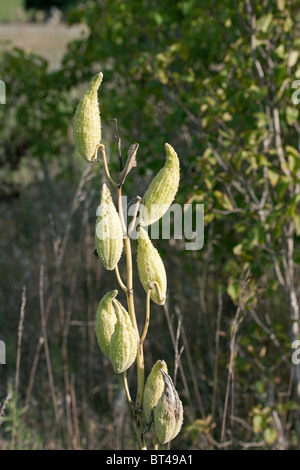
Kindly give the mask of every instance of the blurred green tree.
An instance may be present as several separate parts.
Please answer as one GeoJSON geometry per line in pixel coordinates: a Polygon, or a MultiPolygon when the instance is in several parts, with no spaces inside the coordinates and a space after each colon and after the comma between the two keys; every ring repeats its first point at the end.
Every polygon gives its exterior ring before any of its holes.
{"type": "Polygon", "coordinates": [[[39,162],[45,179],[50,183],[49,172],[49,166],[52,159],[60,159],[60,172],[71,161],[61,157],[71,150],[71,142],[68,137],[73,111],[72,101],[70,97],[70,90],[66,89],[61,80],[61,72],[50,73],[47,68],[47,61],[40,57],[20,49],[16,48],[5,52],[0,59],[1,65],[1,79],[6,83],[6,104],[0,106],[1,134],[1,144],[0,154],[1,170],[0,174],[1,184],[0,198],[8,198],[12,195],[20,192],[27,181],[22,181],[15,184],[14,172],[19,168],[22,159],[31,159],[33,168],[35,161],[39,162]]]}
{"type": "MultiPolygon", "coordinates": [[[[156,169],[155,155],[160,155],[163,142],[166,138],[179,150],[186,185],[185,196],[189,202],[204,202],[207,232],[206,254],[209,250],[209,263],[221,276],[219,280],[239,311],[263,318],[263,308],[266,296],[275,296],[283,302],[281,320],[289,331],[289,348],[284,351],[288,357],[292,341],[299,338],[298,276],[296,267],[299,259],[300,216],[299,211],[300,189],[300,139],[299,110],[292,100],[292,82],[300,76],[298,61],[300,40],[298,3],[294,1],[259,2],[252,0],[198,2],[194,0],[170,1],[103,1],[82,5],[69,16],[69,23],[84,22],[90,27],[89,38],[72,42],[64,61],[65,73],[70,77],[85,80],[95,68],[103,71],[106,89],[105,114],[120,117],[123,123],[122,136],[139,141],[144,153],[144,166],[148,164],[150,154],[152,168],[156,169]]],[[[287,369],[293,378],[294,398],[298,405],[294,423],[300,445],[300,366],[287,361],[287,369]]],[[[205,258],[205,248],[198,257],[205,258]]]]}
{"type": "MultiPolygon", "coordinates": [[[[65,155],[71,147],[67,136],[75,107],[71,91],[100,70],[104,73],[101,100],[102,121],[107,130],[109,117],[117,117],[123,144],[128,147],[133,141],[139,142],[139,168],[146,172],[160,168],[163,145],[167,139],[177,150],[181,160],[182,182],[180,196],[185,202],[204,203],[206,231],[204,248],[186,261],[188,275],[195,270],[204,272],[200,295],[201,305],[220,291],[230,308],[216,319],[216,301],[209,306],[212,327],[208,344],[215,346],[215,329],[223,323],[228,328],[229,348],[220,357],[211,350],[206,354],[213,357],[205,371],[211,377],[214,364],[223,366],[222,383],[218,386],[215,375],[208,391],[213,398],[205,405],[212,418],[196,423],[192,430],[212,433],[216,420],[221,426],[224,440],[229,399],[238,383],[240,390],[251,389],[256,406],[244,405],[252,413],[253,433],[264,439],[265,445],[295,446],[292,433],[296,434],[300,446],[300,366],[291,364],[291,343],[299,337],[299,276],[298,272],[300,223],[299,208],[300,180],[299,176],[300,144],[299,104],[292,102],[293,82],[300,78],[299,53],[300,38],[298,1],[284,0],[259,2],[255,0],[232,0],[201,2],[194,0],[168,1],[146,0],[100,0],[82,3],[69,13],[69,24],[84,22],[89,28],[88,36],[71,42],[59,72],[48,74],[45,61],[19,50],[5,54],[1,60],[1,77],[7,84],[7,96],[13,100],[0,108],[3,137],[0,159],[4,166],[15,169],[25,154],[41,160],[46,176],[48,160],[65,155]],[[282,368],[283,384],[275,373],[278,367],[282,368]],[[293,404],[289,392],[289,380],[293,385],[293,404]],[[239,336],[241,325],[247,318],[247,325],[239,336]],[[280,429],[284,429],[284,439],[280,441],[280,429]],[[225,408],[221,402],[225,388],[225,408]],[[291,414],[293,422],[286,424],[291,414]],[[223,319],[225,314],[234,318],[223,319]]],[[[59,164],[66,165],[63,157],[59,164]]],[[[232,403],[231,417],[235,411],[232,403]]]]}

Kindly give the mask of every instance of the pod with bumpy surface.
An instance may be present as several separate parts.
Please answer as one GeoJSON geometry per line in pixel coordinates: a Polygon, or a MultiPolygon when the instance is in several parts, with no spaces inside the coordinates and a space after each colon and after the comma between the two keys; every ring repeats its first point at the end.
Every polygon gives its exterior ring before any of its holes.
{"type": "Polygon", "coordinates": [[[164,370],[161,370],[164,382],[164,390],[155,408],[154,415],[154,424],[156,436],[161,444],[166,444],[176,437],[180,430],[183,422],[183,408],[182,403],[175,388],[171,378],[164,370]]]}
{"type": "Polygon", "coordinates": [[[117,320],[114,307],[112,303],[118,293],[117,289],[107,293],[101,300],[97,308],[95,324],[95,330],[98,343],[103,353],[107,357],[109,357],[109,346],[112,334],[113,334],[117,320]]]}
{"type": "Polygon", "coordinates": [[[125,308],[120,303],[118,300],[114,299],[113,302],[117,319],[114,332],[111,337],[109,349],[109,357],[113,366],[114,372],[118,374],[124,372],[132,365],[136,358],[138,341],[136,332],[133,326],[129,315],[125,308]]]}
{"type": "Polygon", "coordinates": [[[101,195],[101,202],[97,210],[97,215],[95,235],[95,244],[97,253],[104,267],[108,270],[114,270],[119,261],[123,250],[123,234],[121,221],[114,204],[109,190],[105,184],[103,184],[101,195]]]}
{"type": "Polygon", "coordinates": [[[74,133],[75,143],[78,151],[83,157],[89,161],[93,159],[97,145],[100,144],[101,138],[101,123],[97,92],[103,77],[103,75],[100,71],[91,81],[88,87],[80,101],[75,112],[74,125],[74,133]]]}
{"type": "Polygon", "coordinates": [[[150,297],[152,301],[159,305],[164,305],[166,298],[167,280],[165,268],[159,253],[153,245],[146,231],[140,227],[137,232],[138,234],[137,263],[140,280],[146,292],[151,288],[151,292],[150,297]]]}
{"type": "Polygon", "coordinates": [[[164,166],[154,178],[151,183],[143,198],[143,204],[140,219],[140,225],[145,226],[150,225],[160,219],[167,211],[172,203],[178,190],[180,175],[180,168],[178,156],[172,146],[166,143],[165,145],[166,161],[164,166]]]}
{"type": "Polygon", "coordinates": [[[158,360],[153,366],[151,371],[148,377],[145,385],[143,403],[143,410],[145,419],[147,424],[150,425],[153,419],[154,415],[154,411],[155,407],[163,392],[164,388],[164,381],[162,375],[160,371],[163,370],[166,372],[168,372],[167,366],[164,360],[158,360]]]}

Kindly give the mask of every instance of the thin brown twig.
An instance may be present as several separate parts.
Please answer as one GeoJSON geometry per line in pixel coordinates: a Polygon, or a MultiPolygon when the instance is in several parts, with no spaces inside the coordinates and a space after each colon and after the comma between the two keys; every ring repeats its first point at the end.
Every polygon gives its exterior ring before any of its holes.
{"type": "MultiPolygon", "coordinates": [[[[183,342],[190,372],[193,384],[194,392],[198,405],[201,415],[201,419],[206,419],[206,414],[204,406],[199,389],[199,383],[198,385],[197,375],[195,371],[195,368],[191,354],[188,340],[186,334],[184,326],[184,324],[182,324],[181,329],[181,335],[183,342]]],[[[181,363],[180,361],[179,364],[181,363]]],[[[181,368],[180,371],[181,373],[181,368]]]]}
{"type": "Polygon", "coordinates": [[[22,336],[23,338],[24,321],[26,301],[26,289],[24,285],[23,287],[21,304],[18,331],[17,355],[16,364],[15,382],[14,397],[13,419],[12,426],[12,433],[11,446],[13,450],[15,448],[16,432],[17,411],[17,407],[19,387],[20,368],[21,352],[22,336]]]}
{"type": "Polygon", "coordinates": [[[64,318],[64,322],[62,334],[62,355],[63,361],[64,381],[65,391],[66,413],[67,422],[68,438],[68,446],[71,450],[73,443],[73,436],[74,432],[72,420],[72,405],[71,386],[69,373],[69,369],[68,348],[67,349],[70,325],[72,310],[72,298],[73,300],[76,288],[77,273],[75,272],[72,278],[71,283],[70,301],[68,306],[67,311],[63,316],[64,318]]]}
{"type": "Polygon", "coordinates": [[[175,342],[175,357],[174,374],[174,378],[173,383],[174,381],[174,386],[176,386],[177,374],[179,363],[179,361],[184,349],[184,346],[182,346],[179,352],[179,341],[181,334],[182,321],[182,317],[181,313],[179,309],[175,307],[175,311],[177,315],[178,319],[176,335],[175,342]]]}
{"type": "Polygon", "coordinates": [[[22,293],[22,298],[20,311],[20,315],[18,329],[18,335],[17,356],[16,364],[15,385],[15,397],[17,397],[19,388],[20,365],[21,353],[21,348],[23,332],[24,318],[25,314],[26,298],[26,289],[24,285],[22,293]]]}
{"type": "Polygon", "coordinates": [[[58,412],[57,401],[51,363],[49,347],[47,335],[46,324],[45,312],[44,303],[44,265],[41,265],[40,268],[39,294],[40,300],[40,310],[41,318],[42,334],[45,353],[48,375],[50,388],[52,399],[56,423],[58,420],[58,412]]]}
{"type": "MultiPolygon", "coordinates": [[[[226,390],[225,395],[222,424],[221,431],[221,436],[220,441],[223,442],[225,435],[225,430],[229,398],[229,392],[232,387],[233,390],[234,374],[235,348],[236,342],[236,336],[240,325],[243,319],[243,316],[240,316],[241,312],[240,304],[237,309],[236,313],[231,329],[230,352],[229,368],[228,373],[226,390]]],[[[233,409],[232,414],[233,416],[233,409]]]]}
{"type": "Polygon", "coordinates": [[[216,447],[220,449],[228,447],[233,443],[232,439],[225,442],[220,442],[220,443],[215,440],[211,435],[207,434],[207,439],[216,447]]]}
{"type": "MultiPolygon", "coordinates": [[[[92,168],[89,164],[82,175],[81,178],[72,201],[69,218],[66,225],[64,234],[56,260],[56,267],[52,280],[53,290],[51,294],[48,298],[45,310],[45,322],[47,323],[55,295],[56,285],[60,278],[60,270],[69,238],[73,216],[80,204],[83,198],[83,190],[84,186],[92,177],[92,168]]],[[[42,347],[44,343],[43,336],[41,330],[38,340],[28,383],[25,401],[25,406],[27,409],[30,402],[39,360],[42,347]]]]}
{"type": "Polygon", "coordinates": [[[9,402],[12,397],[11,393],[9,392],[6,397],[1,407],[0,412],[0,425],[1,425],[3,420],[2,417],[3,417],[7,406],[9,402]]]}
{"type": "Polygon", "coordinates": [[[71,393],[72,413],[74,429],[73,444],[73,448],[76,450],[81,450],[80,436],[78,419],[77,406],[76,396],[75,385],[75,376],[76,375],[72,374],[71,379],[71,387],[70,391],[71,393]]]}
{"type": "MultiPolygon", "coordinates": [[[[168,306],[168,302],[166,301],[163,307],[164,309],[170,333],[172,344],[175,351],[176,344],[176,340],[172,323],[170,315],[168,306]]],[[[182,379],[185,392],[187,398],[191,405],[193,404],[188,385],[184,369],[182,363],[181,359],[180,357],[178,367],[179,365],[180,374],[182,379]]]]}
{"type": "Polygon", "coordinates": [[[215,345],[214,365],[213,380],[212,403],[212,412],[211,410],[212,418],[212,422],[214,422],[215,416],[216,403],[216,399],[218,380],[218,375],[219,353],[220,330],[222,310],[223,309],[222,292],[221,287],[219,287],[218,296],[218,307],[216,324],[215,345]]]}

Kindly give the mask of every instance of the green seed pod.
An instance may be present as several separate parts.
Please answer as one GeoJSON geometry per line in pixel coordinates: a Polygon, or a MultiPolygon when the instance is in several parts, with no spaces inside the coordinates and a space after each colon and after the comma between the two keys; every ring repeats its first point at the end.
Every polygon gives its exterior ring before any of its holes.
{"type": "Polygon", "coordinates": [[[109,190],[105,184],[103,184],[101,195],[101,202],[97,210],[97,215],[95,235],[95,244],[98,255],[102,263],[107,270],[114,270],[119,261],[123,250],[123,233],[120,218],[114,204],[109,190]]]}
{"type": "Polygon", "coordinates": [[[97,308],[95,324],[95,330],[98,343],[101,349],[105,356],[109,358],[109,346],[112,334],[113,334],[117,320],[114,307],[112,302],[115,298],[118,292],[116,289],[107,293],[101,300],[97,308]]]}
{"type": "Polygon", "coordinates": [[[180,176],[180,169],[178,156],[172,146],[166,143],[165,146],[165,150],[167,158],[164,166],[154,178],[151,183],[143,198],[144,211],[141,211],[141,225],[144,226],[150,225],[161,218],[169,208],[174,199],[178,189],[180,176]]]}
{"type": "Polygon", "coordinates": [[[176,437],[180,430],[183,422],[183,408],[182,403],[175,388],[171,378],[163,369],[161,372],[163,376],[164,384],[164,390],[155,408],[154,415],[155,432],[160,443],[165,444],[169,442],[176,437]]]}
{"type": "Polygon", "coordinates": [[[91,81],[86,91],[80,101],[75,112],[74,125],[74,136],[77,149],[80,154],[90,162],[93,158],[97,145],[100,144],[101,138],[101,125],[97,91],[103,79],[103,75],[100,71],[91,81]]]}
{"type": "Polygon", "coordinates": [[[160,371],[163,370],[166,372],[168,372],[167,366],[164,360],[158,360],[153,366],[151,371],[147,379],[144,390],[143,406],[143,410],[146,423],[150,425],[154,415],[153,415],[155,407],[164,390],[164,381],[162,375],[160,371]]]}
{"type": "Polygon", "coordinates": [[[143,228],[138,228],[138,238],[137,262],[140,280],[146,292],[148,291],[149,287],[152,287],[151,294],[150,296],[153,302],[159,305],[164,305],[166,299],[167,279],[164,265],[158,252],[152,243],[147,233],[143,228]]]}
{"type": "Polygon", "coordinates": [[[122,373],[128,369],[133,363],[136,357],[138,341],[136,332],[133,326],[129,315],[125,308],[114,298],[113,303],[117,320],[114,332],[111,337],[109,349],[109,357],[112,363],[114,371],[116,374],[122,373]]]}

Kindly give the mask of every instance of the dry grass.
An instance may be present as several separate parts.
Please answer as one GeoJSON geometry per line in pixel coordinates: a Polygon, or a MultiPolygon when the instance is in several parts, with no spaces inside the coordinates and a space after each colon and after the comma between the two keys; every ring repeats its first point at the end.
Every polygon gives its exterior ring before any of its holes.
{"type": "Polygon", "coordinates": [[[49,63],[49,69],[53,70],[59,68],[62,59],[66,51],[67,45],[70,41],[85,35],[87,31],[84,25],[76,25],[69,27],[64,24],[58,24],[54,25],[50,24],[15,24],[12,23],[8,24],[0,24],[0,46],[3,50],[12,47],[18,47],[39,55],[46,59],[49,63]]]}

